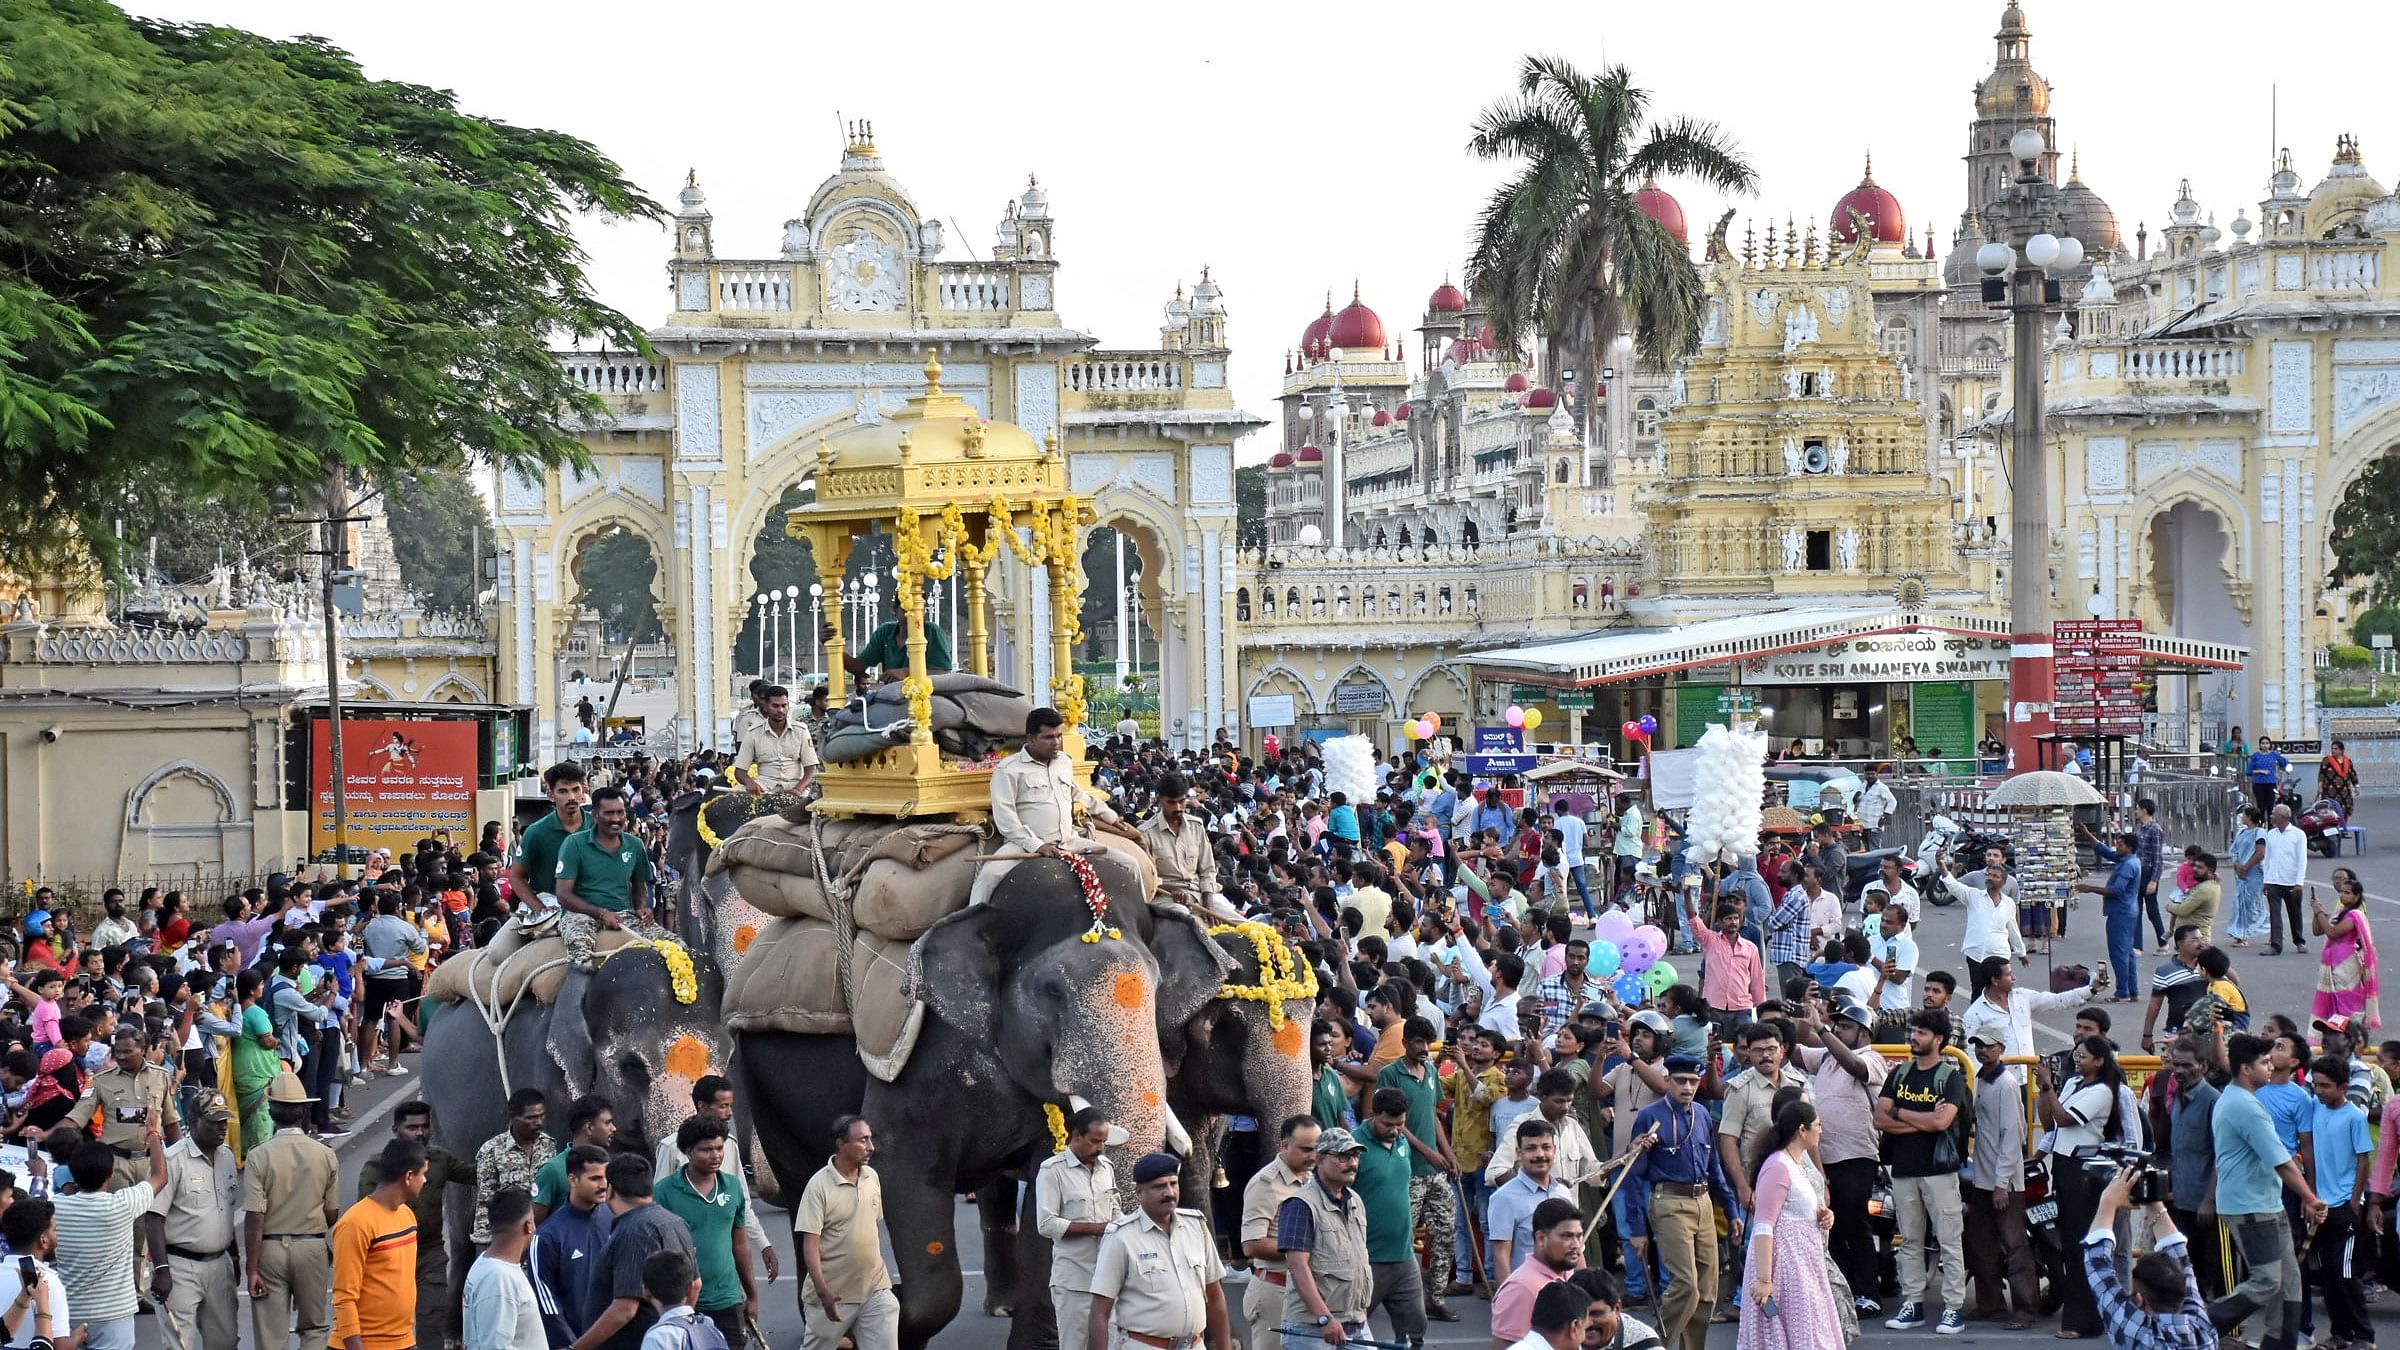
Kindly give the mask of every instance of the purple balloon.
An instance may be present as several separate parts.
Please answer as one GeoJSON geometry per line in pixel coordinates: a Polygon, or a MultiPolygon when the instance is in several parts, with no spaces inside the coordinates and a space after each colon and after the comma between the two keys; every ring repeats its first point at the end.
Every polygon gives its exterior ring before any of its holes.
{"type": "Polygon", "coordinates": [[[1634,930],[1634,938],[1642,942],[1656,954],[1663,954],[1669,944],[1666,933],[1656,925],[1644,924],[1634,930]]]}
{"type": "Polygon", "coordinates": [[[1634,932],[1635,926],[1629,914],[1625,910],[1611,909],[1600,916],[1594,927],[1594,934],[1598,939],[1617,944],[1621,949],[1634,932]]]}
{"type": "Polygon", "coordinates": [[[1657,962],[1663,953],[1660,947],[1651,943],[1637,932],[1621,949],[1621,970],[1639,975],[1657,962]]]}

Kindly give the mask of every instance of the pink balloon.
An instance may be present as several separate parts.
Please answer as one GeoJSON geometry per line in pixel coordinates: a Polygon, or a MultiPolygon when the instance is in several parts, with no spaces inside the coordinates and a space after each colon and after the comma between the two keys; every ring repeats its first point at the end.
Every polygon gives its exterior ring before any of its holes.
{"type": "Polygon", "coordinates": [[[1429,715],[1416,723],[1418,731],[1418,738],[1422,740],[1432,740],[1438,732],[1438,725],[1433,716],[1429,715]]]}
{"type": "Polygon", "coordinates": [[[1511,705],[1505,710],[1504,719],[1508,726],[1512,728],[1521,728],[1524,723],[1524,711],[1520,706],[1511,705]]]}
{"type": "Polygon", "coordinates": [[[1594,931],[1597,938],[1616,944],[1622,949],[1634,933],[1635,926],[1629,914],[1622,910],[1610,910],[1602,915],[1596,922],[1594,931]]]}
{"type": "Polygon", "coordinates": [[[1655,925],[1645,924],[1636,928],[1633,935],[1636,940],[1644,943],[1658,952],[1663,953],[1667,945],[1667,937],[1663,930],[1655,925]]]}

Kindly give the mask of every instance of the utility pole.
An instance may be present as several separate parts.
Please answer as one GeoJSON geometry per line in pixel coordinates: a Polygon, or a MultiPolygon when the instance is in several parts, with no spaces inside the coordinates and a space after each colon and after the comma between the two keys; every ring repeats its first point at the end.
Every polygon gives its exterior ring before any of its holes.
{"type": "Polygon", "coordinates": [[[346,781],[343,751],[341,684],[343,671],[336,600],[336,577],[346,566],[346,529],[349,503],[344,471],[338,463],[331,469],[326,487],[325,556],[321,575],[329,734],[329,763],[333,801],[333,842],[337,880],[350,877],[347,841],[346,781]]]}

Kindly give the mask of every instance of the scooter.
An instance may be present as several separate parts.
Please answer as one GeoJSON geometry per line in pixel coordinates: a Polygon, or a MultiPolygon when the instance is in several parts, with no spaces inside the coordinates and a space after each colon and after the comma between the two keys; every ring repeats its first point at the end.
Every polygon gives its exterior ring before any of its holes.
{"type": "Polygon", "coordinates": [[[1966,832],[1961,824],[1949,816],[1937,814],[1929,821],[1927,829],[1914,850],[1902,853],[1902,868],[1909,880],[1929,902],[1938,906],[1955,904],[1955,899],[1943,885],[1925,883],[1937,880],[1943,873],[1943,860],[1952,853],[1957,842],[1966,832]]]}
{"type": "Polygon", "coordinates": [[[2347,819],[2339,802],[2329,797],[2321,798],[2304,812],[2296,812],[2293,824],[2304,834],[2310,847],[2327,857],[2337,856],[2347,819]]]}

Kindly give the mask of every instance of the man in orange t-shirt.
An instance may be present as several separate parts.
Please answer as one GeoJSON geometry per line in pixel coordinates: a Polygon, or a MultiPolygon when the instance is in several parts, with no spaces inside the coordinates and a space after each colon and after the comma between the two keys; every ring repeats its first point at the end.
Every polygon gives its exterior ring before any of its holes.
{"type": "Polygon", "coordinates": [[[379,1159],[382,1184],[344,1213],[331,1232],[332,1274],[330,1350],[409,1350],[416,1345],[415,1327],[417,1226],[413,1202],[425,1183],[428,1161],[425,1147],[413,1139],[396,1138],[387,1143],[379,1159]]]}

